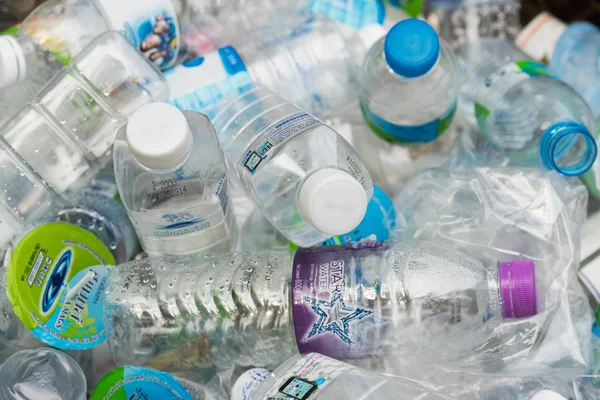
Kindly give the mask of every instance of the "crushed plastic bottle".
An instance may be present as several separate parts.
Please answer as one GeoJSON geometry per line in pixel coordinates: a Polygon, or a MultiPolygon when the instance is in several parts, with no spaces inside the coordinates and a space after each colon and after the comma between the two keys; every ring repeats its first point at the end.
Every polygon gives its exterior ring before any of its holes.
{"type": "Polygon", "coordinates": [[[170,102],[183,110],[190,110],[205,113],[212,117],[208,110],[223,98],[246,91],[252,84],[261,85],[279,94],[284,98],[319,117],[324,117],[346,108],[358,92],[358,75],[364,56],[369,48],[386,30],[379,24],[367,26],[347,39],[334,21],[322,18],[311,19],[296,27],[292,32],[251,39],[235,47],[229,46],[181,64],[165,73],[171,90],[170,102]]]}
{"type": "Polygon", "coordinates": [[[447,130],[454,118],[462,77],[458,62],[451,49],[441,42],[432,27],[425,22],[414,19],[407,19],[396,24],[385,37],[376,42],[369,51],[363,65],[360,82],[360,104],[365,120],[375,134],[388,141],[406,144],[418,144],[434,141],[447,130]]]}
{"type": "Polygon", "coordinates": [[[189,111],[183,112],[166,103],[152,103],[141,108],[134,113],[126,127],[118,134],[114,148],[114,166],[121,199],[127,209],[145,251],[150,255],[180,255],[210,251],[215,252],[231,250],[230,235],[232,218],[228,208],[228,182],[225,163],[214,128],[205,115],[189,111]]]}
{"type": "Polygon", "coordinates": [[[373,191],[371,179],[366,168],[351,146],[336,132],[309,113],[302,110],[266,89],[258,88],[247,92],[222,106],[213,121],[230,170],[235,171],[247,194],[261,210],[265,216],[288,240],[301,247],[309,247],[320,243],[335,235],[341,235],[353,230],[362,220],[373,191]]]}
{"type": "Polygon", "coordinates": [[[543,290],[536,287],[533,262],[525,260],[504,261],[489,267],[468,255],[432,242],[413,241],[394,244],[369,244],[306,249],[298,250],[292,260],[289,250],[278,250],[197,256],[184,259],[150,258],[129,263],[112,270],[106,286],[105,306],[106,324],[113,327],[109,342],[116,363],[148,366],[166,371],[194,369],[226,368],[236,364],[262,366],[280,362],[299,353],[317,352],[340,359],[391,355],[429,347],[440,359],[446,353],[464,354],[479,343],[460,341],[466,330],[476,329],[494,319],[527,318],[545,306],[537,297],[543,290]]]}
{"type": "Polygon", "coordinates": [[[567,176],[578,176],[589,170],[596,159],[598,148],[592,132],[596,131],[595,117],[583,98],[572,88],[558,79],[547,67],[530,59],[511,43],[497,39],[483,39],[462,48],[461,54],[468,64],[473,85],[466,87],[466,94],[474,100],[475,115],[482,133],[513,162],[524,165],[539,165],[567,176]]]}
{"type": "Polygon", "coordinates": [[[36,350],[25,350],[17,352],[7,359],[0,367],[0,400],[28,400],[51,399],[74,400],[85,400],[87,387],[85,376],[80,366],[69,356],[59,351],[48,348],[40,348],[36,350]]]}

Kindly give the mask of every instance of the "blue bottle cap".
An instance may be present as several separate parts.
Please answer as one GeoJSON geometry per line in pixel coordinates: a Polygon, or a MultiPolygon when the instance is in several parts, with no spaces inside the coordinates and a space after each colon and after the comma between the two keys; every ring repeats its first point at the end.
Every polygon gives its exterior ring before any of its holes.
{"type": "Polygon", "coordinates": [[[430,71],[437,61],[440,51],[440,44],[438,35],[430,25],[423,21],[416,19],[407,19],[396,24],[389,32],[385,40],[384,51],[387,63],[394,72],[406,78],[413,78],[421,76],[430,71]]]}

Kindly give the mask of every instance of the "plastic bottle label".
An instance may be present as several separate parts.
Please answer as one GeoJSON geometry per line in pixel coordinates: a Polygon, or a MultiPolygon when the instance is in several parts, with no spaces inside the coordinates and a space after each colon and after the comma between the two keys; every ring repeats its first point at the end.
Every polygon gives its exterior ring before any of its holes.
{"type": "Polygon", "coordinates": [[[193,398],[177,380],[169,374],[154,370],[143,368],[128,366],[124,366],[116,369],[107,374],[98,384],[91,397],[92,400],[143,400],[162,399],[185,400],[192,400],[193,398]]]}
{"type": "Polygon", "coordinates": [[[396,7],[400,8],[409,15],[414,18],[416,18],[423,12],[424,6],[424,0],[388,0],[389,4],[396,7]]]}
{"type": "Polygon", "coordinates": [[[354,304],[345,300],[344,293],[348,284],[355,281],[360,274],[360,268],[355,261],[360,257],[366,259],[370,256],[379,257],[388,246],[378,242],[319,249],[301,249],[296,252],[293,263],[292,314],[297,344],[301,354],[316,352],[338,359],[363,357],[367,347],[374,345],[370,342],[369,331],[376,325],[374,310],[354,304]]]}
{"type": "Polygon", "coordinates": [[[495,93],[504,93],[517,84],[521,82],[532,78],[541,76],[555,79],[559,79],[550,72],[547,66],[533,61],[524,60],[512,62],[498,70],[487,79],[484,85],[478,88],[475,94],[475,100],[474,104],[476,117],[480,126],[486,126],[491,107],[487,101],[490,92],[495,93]]]}
{"type": "Polygon", "coordinates": [[[233,47],[229,46],[208,54],[183,63],[165,73],[170,90],[170,103],[182,110],[189,110],[199,112],[206,112],[207,107],[213,106],[228,95],[238,94],[242,93],[252,86],[252,82],[242,59],[233,47]]]}
{"type": "Polygon", "coordinates": [[[342,24],[358,29],[373,24],[383,24],[385,17],[385,7],[382,0],[312,0],[311,13],[325,15],[331,19],[342,24]]]}
{"type": "Polygon", "coordinates": [[[49,223],[35,228],[22,237],[13,250],[7,267],[7,292],[15,313],[36,338],[56,348],[67,350],[80,350],[94,347],[106,339],[106,334],[102,321],[102,296],[108,273],[107,264],[114,265],[115,260],[108,248],[93,234],[75,225],[64,223],[49,223]]]}
{"type": "Polygon", "coordinates": [[[549,63],[557,43],[560,37],[567,28],[566,24],[549,13],[543,12],[531,21],[521,32],[517,37],[515,41],[516,45],[531,57],[542,62],[549,63]]]}
{"type": "Polygon", "coordinates": [[[170,68],[175,64],[180,47],[180,33],[176,13],[170,0],[157,0],[150,2],[146,0],[95,0],[104,12],[105,18],[109,21],[112,28],[123,32],[124,36],[153,64],[162,69],[170,68]]]}
{"type": "Polygon", "coordinates": [[[267,159],[270,153],[276,148],[282,145],[292,138],[306,131],[316,125],[322,124],[320,121],[310,114],[303,112],[299,112],[291,116],[277,122],[270,127],[266,129],[259,135],[255,139],[241,158],[240,163],[248,173],[252,175],[256,173],[262,162],[267,159]]]}
{"type": "MultiPolygon", "coordinates": [[[[225,173],[218,182],[214,195],[207,199],[199,200],[194,196],[191,201],[183,200],[181,202],[173,201],[169,203],[169,207],[163,213],[151,212],[129,212],[135,228],[140,236],[169,237],[189,235],[223,224],[227,211],[227,177],[225,173]]],[[[163,203],[180,196],[184,198],[191,193],[202,193],[201,183],[197,181],[189,181],[173,178],[148,182],[145,195],[148,204],[163,203]]]]}
{"type": "Polygon", "coordinates": [[[373,132],[382,138],[390,142],[409,143],[422,143],[434,141],[446,131],[451,124],[456,113],[457,105],[455,101],[442,116],[427,123],[420,125],[407,126],[393,124],[375,115],[366,105],[361,103],[361,108],[366,122],[373,132]]]}
{"type": "Polygon", "coordinates": [[[303,400],[315,397],[318,397],[315,392],[321,391],[335,380],[339,376],[356,367],[320,354],[311,353],[298,360],[294,365],[278,378],[274,382],[267,392],[267,396],[260,400],[287,399],[294,399],[303,400]]]}

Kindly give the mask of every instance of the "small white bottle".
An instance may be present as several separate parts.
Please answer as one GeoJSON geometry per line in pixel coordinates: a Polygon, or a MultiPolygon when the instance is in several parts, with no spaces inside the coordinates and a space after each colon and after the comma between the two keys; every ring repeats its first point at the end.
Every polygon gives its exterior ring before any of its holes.
{"type": "Polygon", "coordinates": [[[114,165],[117,184],[121,197],[136,230],[143,248],[149,255],[179,255],[207,251],[217,252],[230,249],[230,229],[228,215],[227,179],[225,163],[213,126],[205,115],[193,112],[182,112],[167,103],[152,103],[139,109],[117,136],[114,147],[114,165]]]}

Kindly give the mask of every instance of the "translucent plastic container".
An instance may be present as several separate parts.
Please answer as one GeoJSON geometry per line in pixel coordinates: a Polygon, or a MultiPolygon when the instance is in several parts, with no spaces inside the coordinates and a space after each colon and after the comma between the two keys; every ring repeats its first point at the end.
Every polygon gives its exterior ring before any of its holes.
{"type": "Polygon", "coordinates": [[[48,348],[42,348],[35,350],[26,350],[15,353],[0,366],[0,400],[27,400],[50,399],[75,400],[85,400],[87,387],[85,376],[80,366],[69,356],[59,351],[48,348]]]}
{"type": "Polygon", "coordinates": [[[267,90],[260,88],[247,92],[223,105],[213,120],[221,145],[231,171],[235,171],[247,194],[274,226],[291,241],[301,247],[309,247],[322,242],[334,235],[342,235],[354,229],[362,220],[373,191],[372,181],[364,165],[352,147],[336,132],[313,116],[267,90]]]}
{"type": "Polygon", "coordinates": [[[320,117],[332,115],[356,103],[360,66],[369,47],[385,33],[384,27],[377,24],[368,26],[347,37],[335,22],[324,18],[313,18],[294,28],[272,33],[265,32],[259,37],[250,37],[233,47],[229,46],[195,59],[185,62],[166,73],[171,91],[170,101],[180,109],[208,113],[207,109],[229,95],[243,92],[252,84],[263,86],[302,108],[320,117]]]}
{"type": "MultiPolygon", "coordinates": [[[[107,162],[111,158],[114,139],[118,129],[126,123],[126,117],[142,105],[155,101],[165,100],[168,95],[166,83],[159,71],[151,65],[117,32],[107,32],[93,41],[43,88],[34,100],[11,118],[0,130],[0,135],[22,165],[17,170],[30,172],[39,175],[44,183],[60,193],[84,187],[107,162]]],[[[4,191],[1,199],[10,206],[13,201],[9,193],[4,191]]],[[[8,185],[10,177],[5,168],[4,185],[8,185]]]]}
{"type": "Polygon", "coordinates": [[[434,141],[447,130],[454,118],[462,76],[457,60],[452,50],[440,41],[433,28],[423,21],[411,19],[398,22],[384,38],[379,39],[368,52],[362,70],[360,84],[360,105],[365,119],[374,133],[388,141],[406,144],[419,144],[434,141]]]}
{"type": "Polygon", "coordinates": [[[462,356],[481,344],[474,340],[461,340],[465,335],[499,319],[528,318],[543,309],[543,290],[536,287],[534,263],[526,260],[507,261],[488,266],[464,253],[432,242],[412,241],[388,245],[373,244],[338,246],[298,250],[292,258],[289,250],[267,250],[216,255],[197,255],[183,259],[165,258],[149,258],[121,265],[112,271],[106,286],[105,306],[106,324],[112,327],[109,342],[116,363],[144,365],[170,372],[208,371],[212,368],[227,368],[233,365],[262,366],[279,363],[298,353],[318,352],[337,359],[413,354],[415,348],[432,350],[439,360],[453,356],[462,356]],[[340,312],[338,318],[328,313],[339,306],[340,312]]]}
{"type": "Polygon", "coordinates": [[[225,161],[213,126],[205,115],[189,111],[182,112],[167,103],[153,103],[139,109],[117,136],[114,148],[114,163],[116,179],[121,199],[126,207],[145,251],[150,255],[179,255],[210,251],[215,252],[231,250],[230,232],[231,214],[228,210],[228,183],[225,161]]]}
{"type": "Polygon", "coordinates": [[[579,176],[591,168],[597,156],[597,145],[593,135],[596,131],[595,117],[583,98],[572,88],[558,79],[543,65],[530,60],[511,43],[496,39],[483,39],[462,48],[461,54],[471,70],[469,74],[478,84],[467,93],[474,101],[475,115],[482,131],[500,151],[507,155],[514,163],[525,165],[539,165],[567,176],[579,176]],[[507,61],[506,65],[496,68],[501,61],[507,61]],[[490,70],[496,71],[486,77],[490,70]]]}

